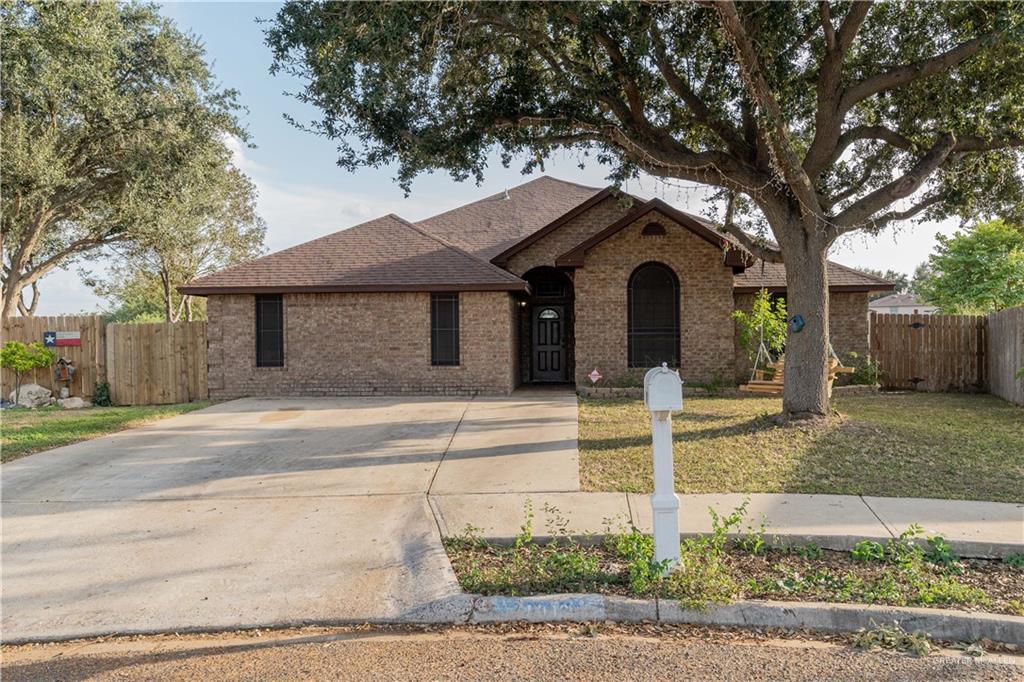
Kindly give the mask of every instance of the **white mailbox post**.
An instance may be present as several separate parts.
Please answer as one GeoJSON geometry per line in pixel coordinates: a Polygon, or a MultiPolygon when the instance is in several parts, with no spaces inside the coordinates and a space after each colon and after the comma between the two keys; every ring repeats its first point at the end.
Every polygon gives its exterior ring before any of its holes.
{"type": "Polygon", "coordinates": [[[680,557],[680,543],[678,518],[679,500],[674,490],[673,457],[671,415],[672,410],[681,410],[683,406],[682,381],[676,371],[670,370],[664,362],[661,367],[650,369],[644,377],[644,391],[645,403],[651,414],[653,449],[653,461],[655,490],[651,497],[653,517],[653,531],[655,546],[655,561],[660,562],[668,559],[668,570],[678,564],[680,557]]]}

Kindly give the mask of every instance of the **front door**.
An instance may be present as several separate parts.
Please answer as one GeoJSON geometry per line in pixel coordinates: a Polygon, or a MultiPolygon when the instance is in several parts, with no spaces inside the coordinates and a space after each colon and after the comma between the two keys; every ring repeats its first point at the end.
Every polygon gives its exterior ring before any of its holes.
{"type": "Polygon", "coordinates": [[[563,306],[541,306],[534,309],[533,324],[533,380],[540,382],[559,382],[566,381],[565,357],[565,341],[563,311],[563,306]]]}

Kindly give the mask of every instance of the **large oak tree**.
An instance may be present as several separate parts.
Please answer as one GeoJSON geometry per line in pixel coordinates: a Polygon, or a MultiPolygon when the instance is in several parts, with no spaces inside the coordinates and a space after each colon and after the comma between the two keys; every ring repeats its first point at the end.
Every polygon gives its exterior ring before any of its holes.
{"type": "Polygon", "coordinates": [[[288,2],[265,33],[275,56],[274,67],[305,79],[298,98],[317,107],[323,115],[305,126],[338,142],[342,168],[396,164],[404,188],[421,171],[443,167],[456,178],[482,177],[491,151],[499,148],[506,163],[519,153],[531,168],[562,147],[583,150],[612,167],[611,177],[618,182],[641,172],[714,186],[725,207],[723,229],[762,259],[786,262],[788,309],[806,320],[805,328],[788,336],[784,413],[788,418],[827,414],[828,307],[826,253],[837,237],[858,230],[874,233],[901,219],[1021,212],[1024,129],[1024,14],[1021,3],[871,3],[500,2],[362,3],[288,2]]]}
{"type": "Polygon", "coordinates": [[[2,317],[32,313],[38,300],[37,281],[56,268],[94,254],[111,244],[131,240],[146,228],[175,229],[175,216],[192,180],[190,170],[211,159],[228,174],[231,155],[225,136],[247,137],[238,120],[235,93],[219,87],[204,60],[203,49],[195,39],[179,31],[152,6],[109,2],[47,2],[24,0],[0,4],[3,64],[0,172],[2,176],[2,317]],[[29,302],[22,301],[25,288],[34,292],[29,302]]]}

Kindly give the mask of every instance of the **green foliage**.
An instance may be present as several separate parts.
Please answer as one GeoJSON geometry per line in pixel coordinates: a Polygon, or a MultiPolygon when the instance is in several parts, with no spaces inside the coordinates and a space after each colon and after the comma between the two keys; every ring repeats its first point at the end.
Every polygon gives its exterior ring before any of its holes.
{"type": "Polygon", "coordinates": [[[39,342],[33,342],[27,345],[17,341],[8,341],[0,351],[0,365],[11,370],[19,375],[37,368],[48,367],[56,361],[56,353],[39,342]]]}
{"type": "Polygon", "coordinates": [[[236,92],[220,88],[205,62],[199,40],[181,32],[152,5],[110,2],[70,3],[15,0],[0,8],[4,70],[0,132],[4,141],[0,170],[3,177],[2,214],[5,254],[3,316],[12,315],[23,289],[48,272],[114,244],[127,244],[144,237],[147,231],[162,233],[188,227],[196,216],[208,215],[204,182],[215,176],[239,174],[230,167],[232,153],[226,141],[230,136],[245,141],[248,135],[237,119],[236,92]]]}
{"type": "Polygon", "coordinates": [[[626,562],[628,573],[628,584],[632,593],[636,595],[643,595],[651,593],[654,589],[662,584],[666,563],[654,561],[654,543],[652,535],[643,534],[634,528],[630,531],[607,536],[606,543],[616,554],[620,558],[626,562]]]}
{"type": "Polygon", "coordinates": [[[882,561],[885,557],[885,549],[880,543],[868,540],[862,540],[856,544],[851,552],[851,556],[856,560],[865,562],[870,561],[882,561]]]}
{"type": "Polygon", "coordinates": [[[712,521],[712,532],[683,540],[681,544],[679,565],[668,575],[665,589],[666,595],[678,599],[683,608],[702,609],[713,603],[729,603],[739,589],[729,565],[726,554],[729,534],[736,531],[745,516],[749,500],[745,500],[741,505],[725,516],[720,515],[712,508],[708,508],[712,521]]]}
{"type": "Polygon", "coordinates": [[[936,251],[929,257],[929,275],[918,285],[918,291],[925,300],[938,306],[943,313],[958,314],[984,314],[1024,304],[1024,231],[1019,227],[998,219],[976,224],[970,231],[956,233],[952,236],[937,235],[936,251]]]}
{"type": "Polygon", "coordinates": [[[1024,553],[1017,553],[1004,556],[1002,560],[1005,563],[1015,568],[1024,570],[1024,553]]]}
{"type": "Polygon", "coordinates": [[[101,381],[95,385],[91,399],[92,405],[99,407],[108,407],[113,405],[109,383],[105,381],[101,381]]]}
{"type": "Polygon", "coordinates": [[[857,352],[848,352],[843,361],[846,366],[854,367],[855,371],[851,374],[839,375],[837,382],[841,385],[863,385],[874,386],[879,384],[884,374],[878,362],[869,356],[861,357],[857,352]]]}
{"type": "MultiPolygon", "coordinates": [[[[480,529],[468,525],[461,535],[444,539],[446,550],[453,556],[460,585],[467,591],[483,594],[522,594],[526,593],[592,591],[614,580],[613,576],[601,570],[600,557],[560,530],[548,543],[541,545],[534,540],[533,533],[534,514],[531,501],[527,500],[525,509],[526,518],[511,547],[493,547],[480,538],[480,529]],[[481,558],[489,554],[495,560],[486,562],[481,558]]],[[[547,511],[558,517],[557,508],[545,507],[547,511]]],[[[555,527],[565,529],[565,525],[555,521],[555,527]]]]}
{"type": "Polygon", "coordinates": [[[957,570],[956,565],[960,558],[954,552],[948,542],[941,536],[936,535],[927,538],[927,547],[924,551],[924,556],[927,561],[953,571],[957,570]]]}
{"type": "MultiPolygon", "coordinates": [[[[511,547],[494,546],[479,538],[479,529],[468,528],[462,535],[444,539],[461,584],[468,590],[488,594],[524,594],[542,592],[568,592],[617,586],[634,596],[677,599],[684,608],[703,609],[714,603],[726,603],[739,596],[788,599],[795,595],[819,601],[936,606],[955,604],[989,607],[994,603],[985,591],[959,579],[960,568],[947,543],[940,538],[932,538],[924,549],[913,541],[922,532],[915,525],[886,545],[868,541],[858,543],[854,558],[862,557],[874,565],[838,571],[833,561],[823,561],[823,550],[815,545],[774,549],[764,540],[763,529],[753,529],[729,547],[746,514],[747,502],[723,517],[711,510],[712,532],[683,540],[680,546],[680,564],[666,574],[666,563],[654,561],[654,539],[632,527],[615,533],[609,531],[602,545],[579,545],[555,509],[545,508],[555,538],[540,545],[532,536],[533,515],[529,506],[522,532],[511,547]],[[738,576],[750,563],[736,561],[740,552],[758,555],[758,574],[740,582],[738,576]]],[[[1013,611],[1016,606],[1003,600],[998,608],[1013,611]]]]}
{"type": "Polygon", "coordinates": [[[787,320],[786,301],[781,298],[773,298],[767,289],[762,288],[755,296],[750,312],[739,310],[733,311],[733,317],[739,326],[740,334],[739,340],[742,347],[746,349],[751,360],[755,359],[762,337],[767,349],[775,356],[781,353],[785,346],[787,330],[787,320]]]}
{"type": "Polygon", "coordinates": [[[928,636],[922,633],[907,633],[897,622],[892,625],[883,625],[868,629],[862,628],[854,635],[853,642],[856,647],[869,650],[879,648],[908,652],[918,656],[925,656],[933,649],[928,636]]]}
{"type": "Polygon", "coordinates": [[[15,375],[15,403],[20,397],[20,390],[25,373],[38,368],[45,368],[50,366],[57,360],[57,354],[52,350],[43,346],[41,342],[34,342],[27,345],[17,341],[8,341],[0,351],[0,366],[11,370],[15,375]]]}

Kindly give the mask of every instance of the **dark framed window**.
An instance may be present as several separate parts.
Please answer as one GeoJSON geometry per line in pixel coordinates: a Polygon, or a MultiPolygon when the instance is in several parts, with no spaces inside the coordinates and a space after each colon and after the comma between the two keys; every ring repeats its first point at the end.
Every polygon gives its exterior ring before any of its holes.
{"type": "Polygon", "coordinates": [[[280,294],[256,295],[256,363],[258,367],[282,367],[284,358],[283,302],[280,294]]]}
{"type": "Polygon", "coordinates": [[[628,367],[655,367],[664,362],[671,367],[678,367],[680,342],[679,327],[679,283],[674,271],[667,266],[659,263],[647,263],[637,268],[630,277],[628,285],[628,367]]]}
{"type": "Polygon", "coordinates": [[[667,234],[667,230],[661,223],[655,222],[650,222],[643,227],[641,233],[642,236],[663,236],[667,234]]]}
{"type": "Polygon", "coordinates": [[[433,293],[431,297],[431,364],[435,366],[459,366],[459,297],[457,293],[433,293]]]}

